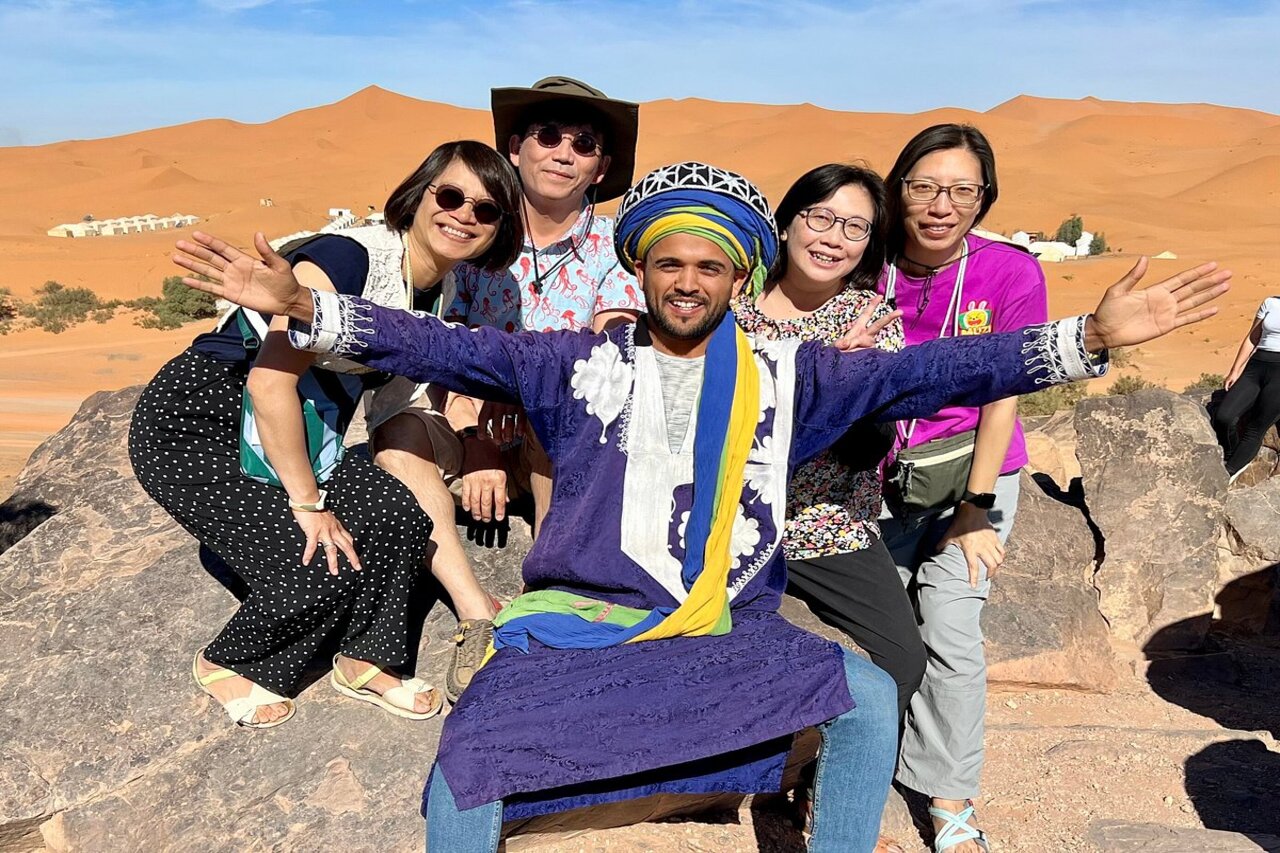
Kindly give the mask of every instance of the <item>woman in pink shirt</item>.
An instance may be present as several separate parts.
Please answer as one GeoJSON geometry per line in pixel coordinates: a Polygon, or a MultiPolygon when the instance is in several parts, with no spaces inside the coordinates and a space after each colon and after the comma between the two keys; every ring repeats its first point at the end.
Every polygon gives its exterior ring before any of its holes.
{"type": "MultiPolygon", "coordinates": [[[[988,847],[972,812],[983,761],[983,720],[986,696],[986,670],[979,619],[994,575],[1002,562],[1017,505],[1019,471],[1028,458],[1014,398],[978,407],[947,407],[931,418],[898,424],[897,452],[910,448],[955,465],[954,490],[940,500],[893,489],[907,462],[888,470],[882,534],[915,603],[928,656],[924,680],[907,713],[897,781],[930,796],[938,852],[979,853],[988,847]]],[[[878,288],[902,313],[907,346],[944,336],[990,334],[1048,320],[1045,279],[1036,260],[1020,248],[971,234],[998,198],[994,155],[985,135],[970,125],[942,124],[925,129],[906,145],[888,175],[888,262],[878,288]]],[[[920,470],[945,470],[938,463],[920,470]]]]}

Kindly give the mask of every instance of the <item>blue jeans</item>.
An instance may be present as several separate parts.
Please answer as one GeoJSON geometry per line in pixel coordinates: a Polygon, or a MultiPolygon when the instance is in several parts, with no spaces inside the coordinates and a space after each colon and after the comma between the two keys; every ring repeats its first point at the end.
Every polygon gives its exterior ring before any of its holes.
{"type": "MultiPolygon", "coordinates": [[[[851,652],[843,652],[847,682],[858,707],[818,726],[823,741],[814,781],[811,853],[870,853],[877,843],[880,823],[896,759],[898,729],[896,684],[884,671],[851,652]]],[[[502,820],[502,805],[499,801],[460,811],[438,765],[431,776],[427,810],[426,849],[430,853],[495,853],[498,849],[502,820]]]]}
{"type": "Polygon", "coordinates": [[[498,850],[502,825],[502,802],[497,801],[465,810],[458,809],[453,795],[438,764],[433,769],[429,786],[426,820],[426,850],[438,853],[494,853],[498,850]]]}

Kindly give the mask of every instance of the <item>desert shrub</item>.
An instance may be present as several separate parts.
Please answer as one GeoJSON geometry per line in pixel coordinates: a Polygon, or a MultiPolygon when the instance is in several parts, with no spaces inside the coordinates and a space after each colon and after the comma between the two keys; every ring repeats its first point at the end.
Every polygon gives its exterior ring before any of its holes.
{"type": "Polygon", "coordinates": [[[1122,376],[1111,387],[1109,393],[1113,395],[1127,395],[1138,391],[1161,387],[1151,382],[1138,376],[1122,376]]]}
{"type": "Polygon", "coordinates": [[[4,287],[0,289],[0,322],[9,321],[14,319],[18,316],[19,310],[19,304],[13,296],[9,288],[4,287]]]}
{"type": "Polygon", "coordinates": [[[1225,377],[1219,374],[1202,373],[1199,378],[1189,385],[1183,390],[1183,394],[1192,395],[1210,393],[1224,387],[1225,377]]]}
{"type": "Polygon", "coordinates": [[[160,297],[150,296],[143,296],[124,302],[124,305],[129,308],[149,311],[161,302],[160,297]]]}
{"type": "Polygon", "coordinates": [[[1104,233],[1100,232],[1094,235],[1090,243],[1089,250],[1089,255],[1099,255],[1107,252],[1107,245],[1104,233]]]}
{"type": "Polygon", "coordinates": [[[19,303],[12,295],[9,288],[0,288],[0,335],[6,334],[12,330],[14,321],[19,315],[19,303]]]}
{"type": "Polygon", "coordinates": [[[1130,352],[1121,346],[1108,350],[1108,356],[1110,365],[1115,368],[1123,368],[1132,366],[1132,356],[1130,352]]]}
{"type": "Polygon", "coordinates": [[[1076,404],[1088,394],[1086,383],[1081,382],[1051,387],[1019,398],[1018,411],[1020,415],[1029,416],[1048,415],[1060,410],[1074,408],[1076,404]]]}
{"type": "Polygon", "coordinates": [[[193,321],[217,316],[216,301],[211,295],[185,287],[180,276],[172,276],[164,279],[161,298],[144,297],[131,301],[130,306],[142,309],[148,313],[136,322],[144,328],[172,329],[193,321]]]}
{"type": "Polygon", "coordinates": [[[35,290],[35,300],[21,306],[21,313],[31,319],[33,324],[50,332],[58,333],[75,324],[85,322],[91,313],[104,311],[110,312],[121,303],[114,301],[104,302],[90,289],[83,287],[66,287],[57,281],[49,281],[35,290]]]}

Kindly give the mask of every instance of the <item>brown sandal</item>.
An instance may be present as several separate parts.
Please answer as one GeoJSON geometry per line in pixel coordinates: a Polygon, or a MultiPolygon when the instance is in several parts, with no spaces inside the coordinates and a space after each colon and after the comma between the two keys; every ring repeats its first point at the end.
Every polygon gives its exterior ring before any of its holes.
{"type": "Polygon", "coordinates": [[[445,680],[445,693],[451,704],[456,702],[480,668],[493,638],[493,623],[489,620],[461,620],[453,639],[455,646],[445,680]]]}

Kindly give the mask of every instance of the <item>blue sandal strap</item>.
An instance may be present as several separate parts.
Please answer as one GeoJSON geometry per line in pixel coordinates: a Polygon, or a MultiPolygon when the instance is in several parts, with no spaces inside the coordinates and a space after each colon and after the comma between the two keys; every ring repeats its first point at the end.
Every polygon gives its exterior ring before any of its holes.
{"type": "Polygon", "coordinates": [[[936,833],[933,848],[936,853],[941,853],[964,841],[975,840],[984,850],[988,849],[984,833],[967,822],[974,813],[974,808],[971,804],[958,813],[937,807],[929,806],[928,811],[930,816],[944,820],[946,825],[936,833]]]}

